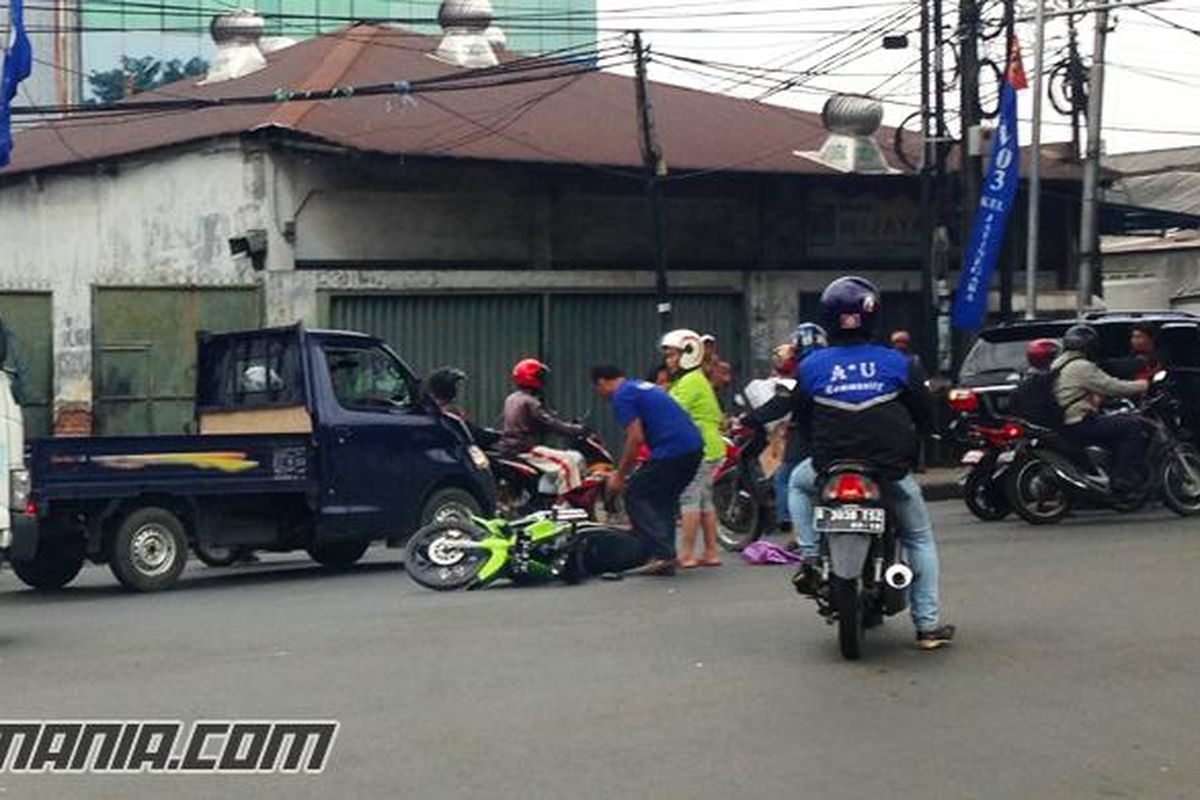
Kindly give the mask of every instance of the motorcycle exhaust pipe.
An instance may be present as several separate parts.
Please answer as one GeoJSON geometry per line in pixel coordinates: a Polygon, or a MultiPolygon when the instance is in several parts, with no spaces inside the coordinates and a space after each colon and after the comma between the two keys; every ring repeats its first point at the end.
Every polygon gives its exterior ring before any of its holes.
{"type": "Polygon", "coordinates": [[[884,573],[884,579],[888,586],[896,590],[903,590],[909,587],[913,580],[914,574],[910,567],[905,564],[897,563],[890,566],[884,573]]]}
{"type": "Polygon", "coordinates": [[[1082,491],[1094,490],[1101,487],[1095,487],[1091,485],[1084,479],[1079,478],[1069,473],[1065,470],[1057,466],[1052,466],[1053,473],[1062,481],[1082,491]]]}

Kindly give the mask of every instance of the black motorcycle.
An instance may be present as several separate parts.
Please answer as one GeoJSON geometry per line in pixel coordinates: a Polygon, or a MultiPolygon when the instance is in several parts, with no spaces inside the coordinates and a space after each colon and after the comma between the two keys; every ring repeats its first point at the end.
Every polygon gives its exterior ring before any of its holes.
{"type": "Polygon", "coordinates": [[[837,625],[840,651],[845,659],[860,658],[865,629],[881,625],[885,617],[897,614],[907,609],[907,590],[913,579],[912,569],[903,561],[891,496],[891,483],[870,466],[855,462],[839,462],[824,471],[817,479],[817,504],[814,509],[814,525],[822,540],[819,584],[814,595],[820,613],[828,623],[837,625]]]}
{"type": "Polygon", "coordinates": [[[1030,524],[1046,524],[1059,522],[1077,502],[1125,511],[1138,510],[1157,495],[1173,511],[1181,516],[1200,515],[1200,452],[1184,439],[1186,433],[1181,424],[1181,407],[1163,373],[1158,373],[1141,405],[1134,412],[1143,424],[1148,446],[1140,488],[1133,492],[1117,492],[1111,485],[1111,454],[1099,447],[1077,448],[1056,431],[1026,423],[1006,485],[1009,499],[1015,511],[1030,524]]]}

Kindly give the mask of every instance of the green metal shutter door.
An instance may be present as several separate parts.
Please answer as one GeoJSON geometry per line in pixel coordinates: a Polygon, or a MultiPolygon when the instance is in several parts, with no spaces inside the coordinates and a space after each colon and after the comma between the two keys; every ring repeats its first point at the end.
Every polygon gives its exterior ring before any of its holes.
{"type": "Polygon", "coordinates": [[[6,366],[16,371],[18,376],[18,399],[22,406],[27,438],[50,435],[52,428],[53,366],[53,344],[51,306],[51,295],[47,293],[0,293],[0,317],[9,333],[9,351],[6,366]]]}
{"type": "Polygon", "coordinates": [[[117,289],[97,288],[94,295],[94,361],[95,429],[99,434],[183,433],[192,425],[196,358],[195,338],[198,330],[217,332],[255,328],[261,325],[262,305],[258,288],[152,289],[129,288],[117,289]]]}
{"type": "Polygon", "coordinates": [[[368,333],[386,340],[408,364],[422,376],[441,366],[456,366],[466,371],[469,377],[459,403],[481,425],[497,425],[502,412],[503,400],[511,389],[509,374],[512,365],[523,356],[538,356],[541,331],[541,298],[536,295],[460,295],[438,296],[408,295],[336,295],[330,298],[329,313],[331,327],[368,333]]]}
{"type": "MultiPolygon", "coordinates": [[[[661,362],[659,323],[653,296],[638,294],[611,294],[607,295],[555,295],[550,298],[546,359],[554,370],[549,399],[560,414],[569,417],[588,414],[592,425],[600,431],[613,449],[618,450],[623,436],[607,403],[596,396],[589,382],[587,371],[595,363],[610,362],[622,367],[633,378],[643,378],[652,367],[661,362]]],[[[745,343],[745,323],[742,297],[736,294],[716,295],[693,294],[672,296],[673,325],[716,335],[721,356],[734,366],[736,385],[743,385],[748,377],[741,373],[745,343]]]]}

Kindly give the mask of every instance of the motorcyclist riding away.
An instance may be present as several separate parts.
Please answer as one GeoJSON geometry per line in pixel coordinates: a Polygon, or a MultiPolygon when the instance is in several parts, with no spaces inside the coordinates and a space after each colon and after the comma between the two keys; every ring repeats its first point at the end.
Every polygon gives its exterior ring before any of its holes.
{"type": "Polygon", "coordinates": [[[584,427],[560,419],[545,408],[540,396],[545,387],[545,379],[550,370],[548,366],[536,359],[526,358],[516,363],[512,370],[512,378],[517,389],[506,398],[504,408],[504,430],[497,449],[504,455],[519,457],[546,474],[554,477],[557,484],[557,493],[560,497],[578,487],[581,482],[585,459],[579,451],[556,449],[544,446],[541,442],[547,434],[555,433],[574,438],[586,432],[584,427]]]}
{"type": "Polygon", "coordinates": [[[818,473],[841,459],[871,463],[883,478],[893,480],[893,509],[897,519],[898,536],[914,574],[909,600],[919,648],[931,651],[952,641],[956,629],[939,621],[939,559],[930,520],[919,486],[912,473],[918,455],[918,432],[930,428],[933,405],[921,370],[900,351],[870,343],[879,322],[881,302],[877,288],[866,279],[845,276],[830,283],[821,296],[822,323],[830,335],[830,346],[814,353],[800,363],[798,384],[793,394],[793,422],[803,430],[811,430],[812,456],[793,471],[789,499],[792,517],[800,530],[800,554],[805,560],[794,581],[801,593],[814,593],[819,585],[819,542],[812,523],[812,498],[818,473]]]}
{"type": "Polygon", "coordinates": [[[1145,457],[1146,441],[1143,426],[1136,416],[1127,414],[1099,415],[1099,409],[1105,398],[1138,396],[1147,391],[1148,381],[1143,379],[1128,381],[1112,377],[1093,362],[1100,337],[1094,327],[1086,324],[1077,324],[1068,329],[1063,338],[1064,352],[1055,359],[1051,370],[1058,372],[1054,387],[1055,399],[1064,411],[1064,435],[1075,445],[1081,447],[1096,445],[1109,449],[1113,456],[1112,488],[1119,492],[1134,492],[1141,483],[1136,477],[1145,457]]]}

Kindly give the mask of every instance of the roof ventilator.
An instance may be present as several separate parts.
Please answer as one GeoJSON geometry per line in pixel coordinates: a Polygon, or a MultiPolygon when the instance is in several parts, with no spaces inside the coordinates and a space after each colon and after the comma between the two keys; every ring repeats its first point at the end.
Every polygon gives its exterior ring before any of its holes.
{"type": "Polygon", "coordinates": [[[878,100],[864,95],[835,94],[826,101],[820,116],[829,136],[818,151],[793,151],[795,155],[806,158],[841,172],[867,174],[891,174],[899,171],[888,165],[881,147],[874,137],[882,124],[883,106],[878,100]]]}
{"type": "Polygon", "coordinates": [[[263,69],[267,63],[260,44],[265,28],[265,20],[253,11],[242,9],[214,17],[210,26],[211,35],[218,49],[206,77],[199,83],[210,84],[242,77],[263,69]]]}
{"type": "Polygon", "coordinates": [[[443,38],[433,56],[441,61],[468,69],[478,69],[496,66],[499,62],[492,46],[505,45],[505,37],[502,31],[493,24],[494,15],[490,0],[443,0],[438,13],[438,20],[444,32],[443,38]]]}

